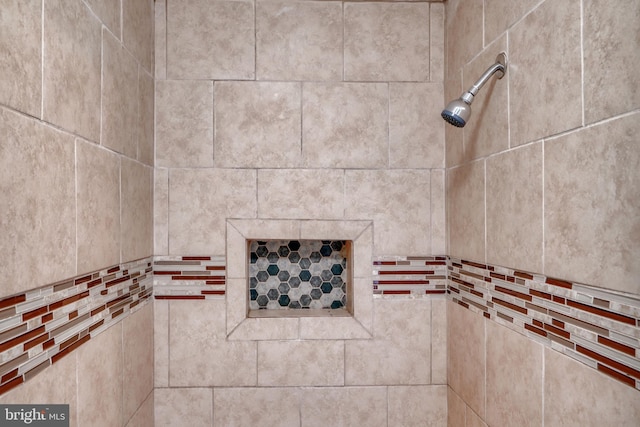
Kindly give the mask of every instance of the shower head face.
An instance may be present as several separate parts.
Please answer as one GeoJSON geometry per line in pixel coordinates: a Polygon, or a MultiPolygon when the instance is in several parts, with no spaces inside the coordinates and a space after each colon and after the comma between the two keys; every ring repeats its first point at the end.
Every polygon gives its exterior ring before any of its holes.
{"type": "Polygon", "coordinates": [[[452,125],[458,127],[464,127],[469,119],[471,114],[471,106],[460,98],[450,102],[442,112],[441,115],[443,119],[452,125]]]}

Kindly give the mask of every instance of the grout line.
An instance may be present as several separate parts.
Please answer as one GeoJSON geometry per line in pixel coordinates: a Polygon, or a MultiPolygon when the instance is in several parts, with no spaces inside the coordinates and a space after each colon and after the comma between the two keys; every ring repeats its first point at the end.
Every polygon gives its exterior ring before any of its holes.
{"type": "Polygon", "coordinates": [[[42,120],[44,119],[45,90],[45,13],[44,0],[41,0],[41,39],[40,43],[41,47],[41,96],[40,116],[39,119],[42,120]]]}
{"type": "Polygon", "coordinates": [[[583,0],[580,0],[580,42],[581,64],[581,94],[582,126],[584,127],[586,123],[585,93],[585,61],[584,38],[584,4],[583,0]]]}

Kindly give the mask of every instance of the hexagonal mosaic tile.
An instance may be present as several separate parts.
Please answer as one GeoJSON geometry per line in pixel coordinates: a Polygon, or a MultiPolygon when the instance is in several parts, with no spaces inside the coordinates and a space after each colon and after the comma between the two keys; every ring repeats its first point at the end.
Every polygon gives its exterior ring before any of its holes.
{"type": "Polygon", "coordinates": [[[338,309],[346,306],[347,268],[346,241],[308,240],[270,240],[268,241],[250,241],[249,280],[249,304],[251,310],[266,309],[338,309]]]}

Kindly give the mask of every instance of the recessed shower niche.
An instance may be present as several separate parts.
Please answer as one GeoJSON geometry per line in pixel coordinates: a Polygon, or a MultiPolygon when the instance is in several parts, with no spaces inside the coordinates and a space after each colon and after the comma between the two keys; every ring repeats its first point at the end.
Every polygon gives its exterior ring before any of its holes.
{"type": "Polygon", "coordinates": [[[373,226],[371,220],[297,220],[263,219],[227,219],[226,246],[227,267],[226,312],[227,339],[233,340],[344,339],[368,339],[372,337],[373,311],[372,267],[373,247],[373,226]]]}
{"type": "Polygon", "coordinates": [[[351,241],[338,240],[248,240],[249,265],[249,310],[334,310],[338,312],[347,310],[351,285],[350,275],[351,241]]]}

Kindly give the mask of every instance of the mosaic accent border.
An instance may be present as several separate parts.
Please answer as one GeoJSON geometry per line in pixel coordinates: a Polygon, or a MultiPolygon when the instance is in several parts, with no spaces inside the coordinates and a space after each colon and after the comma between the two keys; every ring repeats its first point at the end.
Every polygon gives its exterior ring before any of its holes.
{"type": "Polygon", "coordinates": [[[623,383],[640,390],[640,297],[610,291],[581,284],[502,267],[482,264],[455,258],[448,258],[449,295],[454,302],[501,324],[610,376],[623,383]]]}
{"type": "Polygon", "coordinates": [[[150,301],[153,290],[152,283],[152,257],[121,264],[11,296],[0,299],[0,395],[30,379],[43,370],[140,308],[150,301]]]}
{"type": "Polygon", "coordinates": [[[226,290],[226,260],[224,256],[155,256],[153,263],[153,269],[154,277],[153,282],[155,299],[163,300],[172,299],[217,299],[224,298],[226,290]]]}
{"type": "Polygon", "coordinates": [[[373,290],[374,296],[389,295],[422,295],[447,294],[447,260],[446,256],[416,257],[385,256],[374,258],[373,265],[373,290]]]}

